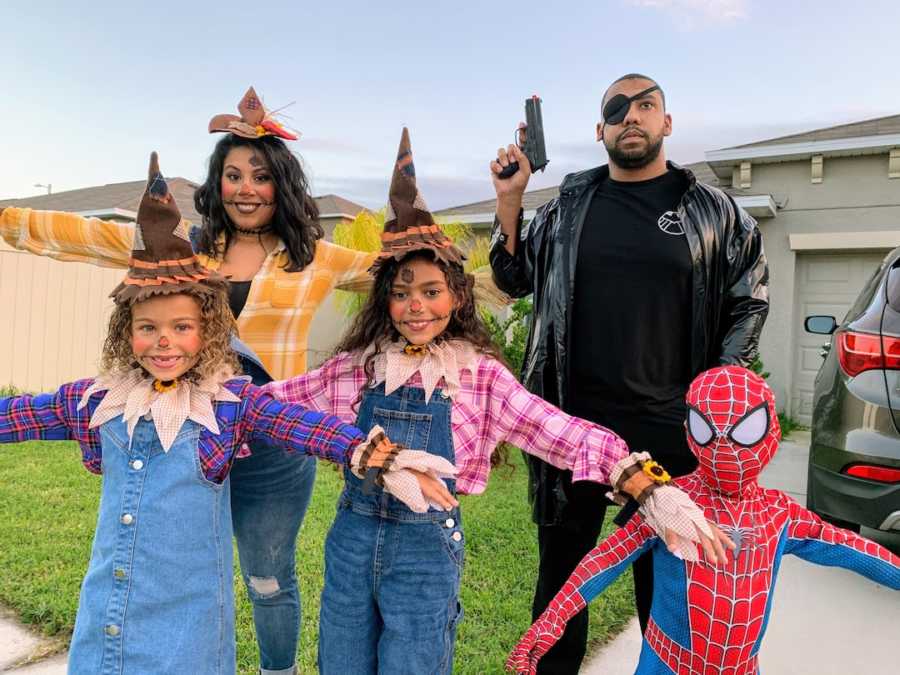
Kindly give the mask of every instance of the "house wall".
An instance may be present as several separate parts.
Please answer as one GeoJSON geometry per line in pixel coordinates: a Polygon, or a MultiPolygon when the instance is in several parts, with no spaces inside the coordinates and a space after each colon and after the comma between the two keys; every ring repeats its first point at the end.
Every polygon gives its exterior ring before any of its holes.
{"type": "MultiPolygon", "coordinates": [[[[770,193],[780,207],[775,218],[760,220],[770,272],[770,311],[760,342],[761,357],[767,370],[771,372],[769,383],[775,392],[780,409],[789,409],[795,343],[804,318],[795,310],[796,296],[797,253],[790,249],[789,235],[837,232],[900,231],[900,180],[888,178],[888,158],[886,154],[859,157],[825,158],[823,183],[811,184],[810,160],[783,163],[753,165],[750,194],[770,193]]],[[[848,255],[853,252],[836,251],[848,255]]]]}
{"type": "Polygon", "coordinates": [[[83,263],[64,263],[13,249],[0,240],[0,307],[4,324],[0,332],[0,387],[11,384],[26,391],[37,392],[55,389],[62,383],[96,374],[102,345],[113,304],[107,295],[122,279],[122,270],[102,268],[83,263]]]}

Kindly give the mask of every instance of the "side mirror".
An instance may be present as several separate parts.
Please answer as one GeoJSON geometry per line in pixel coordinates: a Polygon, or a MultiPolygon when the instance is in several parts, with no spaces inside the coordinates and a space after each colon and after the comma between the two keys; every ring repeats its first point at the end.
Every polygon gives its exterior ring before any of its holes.
{"type": "Polygon", "coordinates": [[[888,305],[896,312],[900,313],[900,258],[894,264],[889,272],[886,287],[886,293],[888,305]]]}
{"type": "Polygon", "coordinates": [[[836,329],[838,325],[834,316],[814,315],[806,317],[804,324],[805,330],[810,333],[827,335],[831,335],[836,329]]]}

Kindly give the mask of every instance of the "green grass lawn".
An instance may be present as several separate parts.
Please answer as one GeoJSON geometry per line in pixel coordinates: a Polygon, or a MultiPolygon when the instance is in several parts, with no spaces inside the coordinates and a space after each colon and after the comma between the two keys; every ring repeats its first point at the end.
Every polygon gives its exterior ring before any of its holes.
{"type": "MultiPolygon", "coordinates": [[[[82,468],[77,447],[71,443],[32,442],[2,447],[0,454],[0,604],[14,608],[25,622],[34,625],[46,634],[66,637],[72,630],[81,580],[89,558],[100,490],[100,479],[82,468]]],[[[458,673],[500,673],[508,651],[530,624],[530,604],[537,563],[535,531],[525,499],[526,471],[517,460],[518,468],[509,476],[507,472],[495,473],[484,496],[462,498],[467,546],[462,598],[465,615],[459,630],[456,661],[458,673]]],[[[300,643],[300,672],[315,672],[318,601],[323,579],[323,546],[341,484],[338,473],[321,464],[315,492],[301,531],[297,564],[303,604],[303,626],[300,643]]],[[[623,575],[591,608],[591,642],[593,647],[617,633],[633,613],[631,574],[623,575]]],[[[236,570],[238,664],[240,673],[256,673],[257,660],[250,606],[236,570]]]]}

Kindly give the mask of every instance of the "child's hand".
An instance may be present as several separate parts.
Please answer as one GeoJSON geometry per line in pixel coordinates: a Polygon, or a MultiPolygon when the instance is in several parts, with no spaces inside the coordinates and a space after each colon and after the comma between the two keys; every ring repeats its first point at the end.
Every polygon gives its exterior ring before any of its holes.
{"type": "Polygon", "coordinates": [[[385,490],[403,502],[414,512],[423,513],[428,511],[429,504],[441,510],[449,510],[458,506],[458,502],[449,491],[442,479],[436,476],[430,471],[420,471],[412,469],[395,469],[384,474],[383,478],[385,490]]]}
{"type": "Polygon", "coordinates": [[[379,425],[375,425],[370,431],[365,441],[358,445],[352,455],[350,463],[351,472],[363,479],[369,469],[376,469],[382,472],[388,469],[401,450],[400,446],[391,442],[379,425]]]}
{"type": "Polygon", "coordinates": [[[505,666],[507,671],[534,675],[537,671],[537,665],[542,656],[561,638],[566,626],[566,620],[551,605],[534,623],[524,635],[513,649],[508,658],[505,666]]]}
{"type": "Polygon", "coordinates": [[[725,548],[734,549],[734,544],[712,524],[707,521],[702,511],[686,493],[671,485],[658,486],[648,497],[640,509],[646,521],[666,543],[669,550],[678,557],[695,563],[699,559],[696,543],[700,543],[707,561],[712,563],[727,562],[725,548]]]}

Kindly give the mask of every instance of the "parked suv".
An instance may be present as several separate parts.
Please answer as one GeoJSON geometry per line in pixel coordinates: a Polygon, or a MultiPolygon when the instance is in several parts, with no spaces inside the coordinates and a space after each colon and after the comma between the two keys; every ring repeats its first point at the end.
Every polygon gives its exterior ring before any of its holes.
{"type": "Polygon", "coordinates": [[[865,286],[841,324],[832,316],[808,316],[805,321],[806,331],[832,336],[823,348],[824,361],[815,379],[807,493],[807,507],[827,520],[857,531],[860,525],[885,530],[900,530],[900,250],[899,246],[891,252],[865,286]]]}

